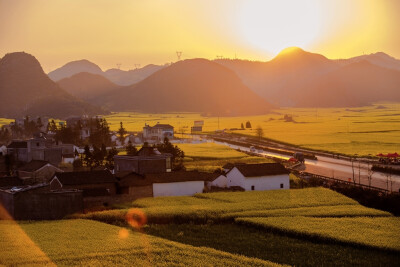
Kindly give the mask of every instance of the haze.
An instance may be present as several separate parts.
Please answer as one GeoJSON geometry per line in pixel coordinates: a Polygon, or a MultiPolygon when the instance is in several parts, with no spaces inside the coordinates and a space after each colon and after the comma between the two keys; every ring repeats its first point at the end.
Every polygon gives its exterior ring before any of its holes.
{"type": "Polygon", "coordinates": [[[363,54],[382,51],[400,59],[400,21],[398,17],[400,9],[400,2],[395,0],[327,0],[323,1],[311,0],[294,1],[230,0],[211,1],[173,0],[140,1],[128,0],[115,1],[97,0],[76,1],[64,0],[48,1],[0,0],[0,57],[7,53],[15,51],[24,51],[36,55],[46,72],[53,70],[69,61],[84,58],[97,63],[103,68],[115,68],[117,63],[121,63],[121,69],[133,69],[135,64],[145,65],[151,63],[160,64],[177,61],[175,51],[183,51],[183,59],[199,57],[213,59],[218,55],[223,57],[259,60],[269,60],[281,50],[290,46],[298,46],[304,49],[323,54],[330,58],[346,58],[363,54]]]}

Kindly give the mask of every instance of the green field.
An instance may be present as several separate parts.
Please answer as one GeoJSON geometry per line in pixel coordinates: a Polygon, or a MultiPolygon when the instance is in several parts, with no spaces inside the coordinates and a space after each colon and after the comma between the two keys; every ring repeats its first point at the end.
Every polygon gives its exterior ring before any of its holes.
{"type": "Polygon", "coordinates": [[[233,149],[226,146],[213,143],[202,143],[198,144],[178,144],[178,147],[182,149],[185,153],[184,164],[187,170],[193,170],[195,169],[201,171],[212,172],[218,169],[221,169],[225,164],[230,163],[263,163],[272,162],[272,160],[266,158],[250,156],[244,153],[233,149]]]}
{"type": "Polygon", "coordinates": [[[61,221],[17,223],[10,221],[0,221],[0,244],[1,248],[0,255],[0,265],[14,266],[19,265],[36,266],[51,265],[110,266],[208,266],[277,266],[277,264],[267,261],[233,254],[205,247],[195,247],[119,227],[98,222],[85,220],[65,220],[61,221]]]}
{"type": "Polygon", "coordinates": [[[279,263],[300,266],[346,266],[350,265],[371,266],[396,266],[400,259],[398,251],[400,251],[399,240],[400,219],[387,212],[364,207],[357,202],[336,192],[323,188],[309,188],[305,189],[240,192],[223,192],[198,194],[194,196],[145,198],[121,205],[119,209],[96,212],[76,216],[80,218],[96,220],[126,227],[126,213],[132,208],[141,210],[147,216],[147,224],[143,229],[146,233],[181,243],[198,247],[207,247],[231,253],[279,263]]]}
{"type": "Polygon", "coordinates": [[[255,135],[255,128],[261,126],[264,131],[264,137],[289,143],[309,148],[347,154],[355,154],[364,155],[400,151],[400,145],[398,141],[400,137],[400,104],[388,103],[382,103],[365,107],[355,108],[326,108],[322,109],[310,108],[284,108],[275,110],[270,114],[259,116],[233,117],[203,117],[199,114],[185,113],[157,114],[125,113],[116,113],[105,117],[110,123],[111,129],[115,130],[119,129],[119,122],[123,120],[125,128],[130,131],[141,131],[145,123],[152,125],[158,123],[168,123],[174,126],[176,132],[183,130],[188,134],[194,120],[204,120],[204,131],[212,132],[218,129],[240,128],[241,124],[250,121],[253,128],[244,130],[235,130],[231,132],[249,135],[255,135]],[[284,122],[283,117],[286,113],[293,117],[294,122],[284,122]]]}
{"type": "Polygon", "coordinates": [[[298,216],[299,217],[265,217],[243,218],[237,218],[236,221],[243,224],[261,227],[267,229],[276,230],[291,234],[302,236],[307,236],[314,239],[325,239],[340,242],[347,242],[353,244],[363,245],[380,248],[400,251],[400,218],[394,217],[386,217],[374,218],[368,217],[346,218],[314,218],[298,216]]]}

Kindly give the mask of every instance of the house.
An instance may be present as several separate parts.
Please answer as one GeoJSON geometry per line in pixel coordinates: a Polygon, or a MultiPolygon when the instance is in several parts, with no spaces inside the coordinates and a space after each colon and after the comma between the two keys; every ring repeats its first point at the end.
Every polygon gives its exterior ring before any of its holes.
{"type": "MultiPolygon", "coordinates": [[[[284,189],[290,189],[289,176],[289,172],[282,164],[278,163],[264,163],[262,164],[238,164],[231,168],[225,175],[226,179],[226,183],[227,187],[233,187],[235,186],[243,188],[246,191],[256,190],[257,191],[265,190],[284,189]]],[[[219,177],[215,180],[210,185],[224,184],[224,177],[219,177]]]]}
{"type": "Polygon", "coordinates": [[[3,176],[1,177],[0,178],[0,187],[9,188],[11,188],[17,186],[22,186],[23,184],[23,180],[16,176],[3,176]]]}
{"type": "Polygon", "coordinates": [[[13,140],[7,147],[7,154],[12,155],[15,161],[17,161],[28,162],[28,146],[27,141],[15,140],[13,140]]]}
{"type": "Polygon", "coordinates": [[[156,125],[152,127],[146,124],[145,123],[145,127],[143,127],[143,138],[145,141],[148,140],[153,140],[157,142],[163,142],[163,141],[166,136],[169,140],[174,138],[174,127],[168,124],[161,124],[157,123],[156,125]]]}
{"type": "Polygon", "coordinates": [[[48,182],[31,186],[17,186],[10,188],[0,189],[0,206],[3,206],[6,212],[4,213],[0,213],[0,219],[31,220],[38,220],[61,219],[67,215],[83,211],[83,202],[82,191],[76,190],[68,190],[50,191],[48,182]]]}
{"type": "Polygon", "coordinates": [[[63,172],[63,171],[50,163],[46,161],[38,160],[33,160],[21,167],[17,170],[18,176],[22,179],[29,179],[34,183],[44,183],[49,181],[53,176],[56,172],[63,172]]]}
{"type": "Polygon", "coordinates": [[[180,171],[176,172],[152,173],[147,174],[127,173],[119,176],[119,192],[122,194],[127,194],[131,195],[135,198],[146,197],[171,196],[190,196],[198,193],[202,193],[206,187],[206,183],[212,181],[217,178],[219,174],[199,172],[197,171],[180,171]]]}
{"type": "Polygon", "coordinates": [[[121,172],[135,172],[139,174],[155,173],[170,172],[172,169],[172,155],[167,153],[160,153],[157,148],[151,147],[142,147],[138,152],[137,156],[114,156],[115,167],[116,173],[121,172]]]}
{"type": "Polygon", "coordinates": [[[87,116],[78,116],[74,117],[70,117],[66,119],[66,123],[67,127],[75,127],[79,129],[79,135],[81,140],[83,140],[89,137],[90,137],[91,131],[91,118],[90,118],[87,116]]]}
{"type": "Polygon", "coordinates": [[[83,196],[86,197],[111,196],[116,194],[116,178],[112,175],[110,171],[106,170],[101,170],[97,171],[70,172],[59,172],[55,173],[50,182],[50,190],[78,189],[83,191],[83,196]]]}

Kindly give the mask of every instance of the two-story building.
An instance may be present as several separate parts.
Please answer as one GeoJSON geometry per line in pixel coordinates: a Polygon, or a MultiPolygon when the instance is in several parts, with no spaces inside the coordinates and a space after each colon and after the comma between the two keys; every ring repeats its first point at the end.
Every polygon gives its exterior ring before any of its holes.
{"type": "Polygon", "coordinates": [[[174,138],[174,127],[168,124],[162,124],[158,123],[154,126],[150,126],[146,124],[143,128],[143,137],[144,141],[152,140],[153,141],[158,142],[162,142],[166,136],[169,140],[174,138]]]}

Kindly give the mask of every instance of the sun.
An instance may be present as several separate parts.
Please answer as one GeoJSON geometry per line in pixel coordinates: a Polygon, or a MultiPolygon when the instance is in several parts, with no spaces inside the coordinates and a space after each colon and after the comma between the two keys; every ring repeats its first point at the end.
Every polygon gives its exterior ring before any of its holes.
{"type": "Polygon", "coordinates": [[[284,48],[296,46],[297,47],[306,48],[312,44],[319,35],[322,22],[321,9],[317,0],[253,0],[246,1],[239,7],[238,18],[238,28],[240,36],[245,42],[256,48],[271,53],[276,54],[284,48]]]}

